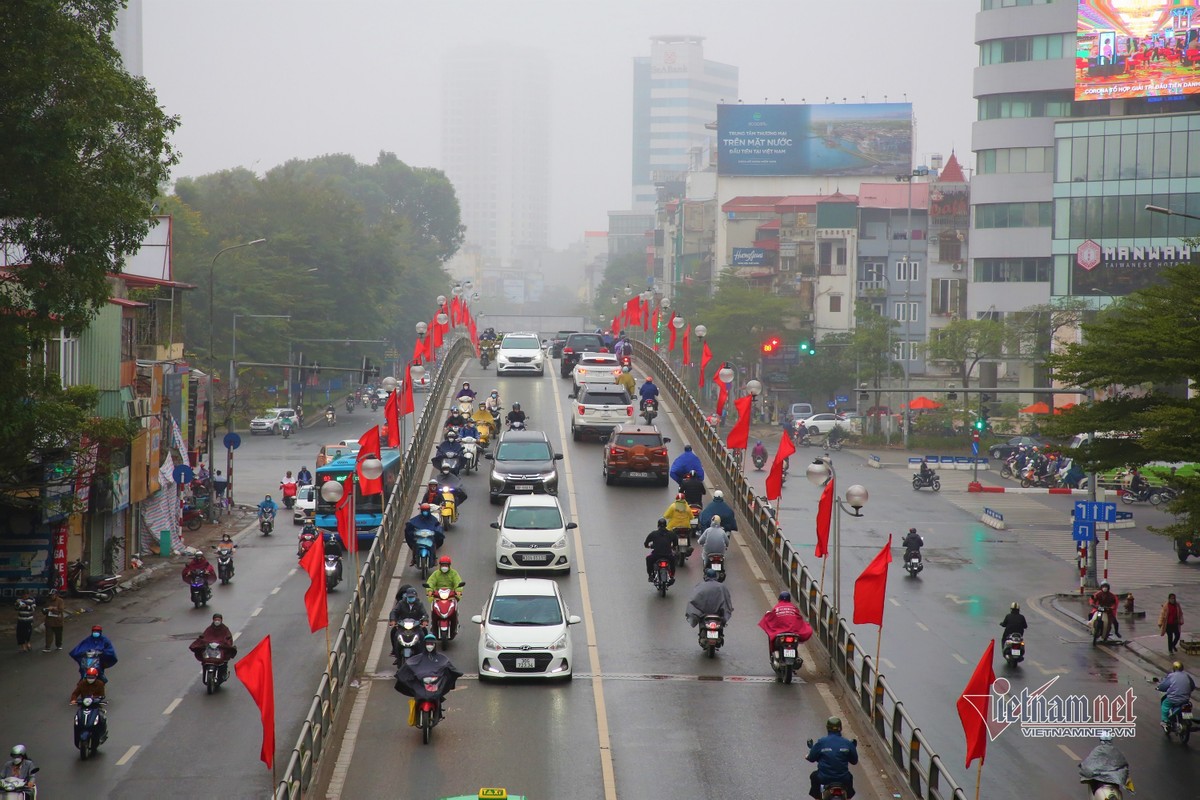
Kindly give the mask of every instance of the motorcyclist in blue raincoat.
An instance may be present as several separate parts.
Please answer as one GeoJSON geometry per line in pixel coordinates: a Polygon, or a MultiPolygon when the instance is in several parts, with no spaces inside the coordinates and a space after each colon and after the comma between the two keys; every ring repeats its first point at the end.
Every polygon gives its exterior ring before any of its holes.
{"type": "Polygon", "coordinates": [[[435,549],[440,548],[444,542],[444,532],[439,519],[437,515],[433,514],[432,506],[424,502],[420,507],[419,513],[406,523],[404,531],[405,540],[410,550],[410,565],[415,564],[416,547],[415,534],[418,529],[432,531],[435,549]]]}
{"type": "Polygon", "coordinates": [[[709,526],[713,515],[719,516],[722,522],[721,527],[731,533],[737,531],[737,527],[733,509],[725,502],[722,490],[714,490],[713,499],[702,511],[699,518],[700,530],[706,530],[709,526]]]}
{"type": "Polygon", "coordinates": [[[85,657],[89,651],[95,651],[98,655],[99,660],[100,680],[107,683],[105,672],[106,669],[116,664],[118,659],[113,644],[104,634],[100,625],[95,625],[88,636],[73,648],[69,653],[70,657],[76,661],[79,666],[80,678],[84,678],[87,667],[85,657]]]}
{"type": "Polygon", "coordinates": [[[691,445],[686,445],[683,452],[673,461],[669,473],[671,479],[678,483],[690,472],[694,472],[697,478],[703,482],[705,472],[699,458],[693,453],[691,445]]]}

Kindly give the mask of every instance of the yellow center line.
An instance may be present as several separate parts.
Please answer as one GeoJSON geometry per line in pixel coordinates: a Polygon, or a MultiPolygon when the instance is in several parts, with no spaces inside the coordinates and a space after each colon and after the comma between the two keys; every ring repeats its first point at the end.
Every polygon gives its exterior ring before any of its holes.
{"type": "MultiPolygon", "coordinates": [[[[592,686],[597,719],[597,729],[605,800],[616,800],[617,796],[602,676],[585,564],[581,527],[573,531],[576,566],[583,606],[583,616],[588,646],[589,665],[592,675],[592,686]]],[[[563,473],[573,513],[579,518],[569,447],[563,446],[563,473]]],[[[560,440],[565,442],[563,407],[558,393],[553,386],[551,392],[555,403],[560,440]]],[[[551,375],[552,385],[555,378],[551,375]]]]}

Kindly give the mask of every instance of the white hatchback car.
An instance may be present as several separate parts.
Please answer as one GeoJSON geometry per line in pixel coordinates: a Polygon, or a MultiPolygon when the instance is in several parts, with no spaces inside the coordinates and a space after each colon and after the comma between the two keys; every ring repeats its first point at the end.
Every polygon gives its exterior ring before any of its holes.
{"type": "Polygon", "coordinates": [[[827,433],[835,427],[841,427],[844,429],[848,427],[843,417],[837,414],[829,413],[819,413],[801,420],[810,434],[814,434],[827,433]]]}
{"type": "Polygon", "coordinates": [[[545,356],[540,338],[534,333],[510,333],[503,337],[496,355],[496,368],[498,376],[508,373],[520,373],[535,374],[540,377],[544,375],[544,364],[545,356]]]}
{"type": "Polygon", "coordinates": [[[478,673],[481,681],[491,678],[522,677],[569,679],[572,675],[573,653],[570,626],[582,622],[581,617],[570,615],[555,581],[541,578],[507,578],[496,581],[482,614],[473,616],[472,621],[481,626],[478,648],[478,673]]]}
{"type": "Polygon", "coordinates": [[[571,561],[566,531],[578,528],[575,522],[565,522],[558,498],[548,494],[535,495],[519,494],[508,498],[498,521],[491,524],[492,528],[498,530],[496,549],[496,572],[501,573],[514,571],[571,572],[571,561]]]}

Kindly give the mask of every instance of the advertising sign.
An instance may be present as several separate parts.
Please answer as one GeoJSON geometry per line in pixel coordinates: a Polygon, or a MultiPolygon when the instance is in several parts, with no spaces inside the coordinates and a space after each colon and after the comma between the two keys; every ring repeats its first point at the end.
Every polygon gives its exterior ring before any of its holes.
{"type": "Polygon", "coordinates": [[[737,267],[750,266],[761,266],[765,264],[766,260],[766,249],[759,248],[734,247],[732,255],[732,265],[737,267]]]}
{"type": "Polygon", "coordinates": [[[718,105],[718,174],[728,176],[875,176],[908,173],[911,169],[912,131],[912,106],[907,103],[879,104],[773,105],[718,105]]]}
{"type": "Polygon", "coordinates": [[[1192,263],[1193,250],[1186,245],[1146,246],[1103,246],[1092,240],[1087,240],[1077,248],[1072,273],[1071,294],[1079,296],[1095,296],[1095,292],[1115,296],[1122,296],[1158,283],[1160,270],[1169,266],[1192,263]]]}
{"type": "Polygon", "coordinates": [[[1075,100],[1099,100],[1182,95],[1200,93],[1200,27],[1200,11],[1195,0],[1142,0],[1116,3],[1111,0],[1079,0],[1078,6],[1075,63],[1075,100]]]}

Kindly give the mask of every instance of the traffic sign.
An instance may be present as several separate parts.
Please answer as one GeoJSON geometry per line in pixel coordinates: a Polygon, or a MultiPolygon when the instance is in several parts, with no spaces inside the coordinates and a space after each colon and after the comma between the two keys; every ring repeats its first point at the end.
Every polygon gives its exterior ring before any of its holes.
{"type": "Polygon", "coordinates": [[[173,478],[176,484],[189,484],[193,479],[194,473],[191,467],[185,464],[180,464],[175,467],[173,471],[173,478]]]}
{"type": "Polygon", "coordinates": [[[1078,543],[1090,542],[1095,539],[1094,522],[1077,519],[1073,521],[1072,532],[1073,540],[1078,543]]]}
{"type": "Polygon", "coordinates": [[[1078,521],[1084,521],[1112,523],[1116,521],[1116,503],[1077,501],[1075,505],[1074,517],[1078,521]]]}
{"type": "Polygon", "coordinates": [[[827,403],[827,407],[831,409],[836,408],[837,403],[835,402],[837,401],[828,401],[827,403]]]}
{"type": "Polygon", "coordinates": [[[837,395],[835,399],[837,403],[849,403],[849,397],[845,395],[837,395]]]}
{"type": "Polygon", "coordinates": [[[237,433],[229,432],[223,437],[223,445],[228,449],[235,450],[239,448],[241,443],[241,437],[237,433]]]}
{"type": "Polygon", "coordinates": [[[978,456],[979,450],[979,445],[977,440],[972,442],[972,451],[974,456],[978,456]]]}

